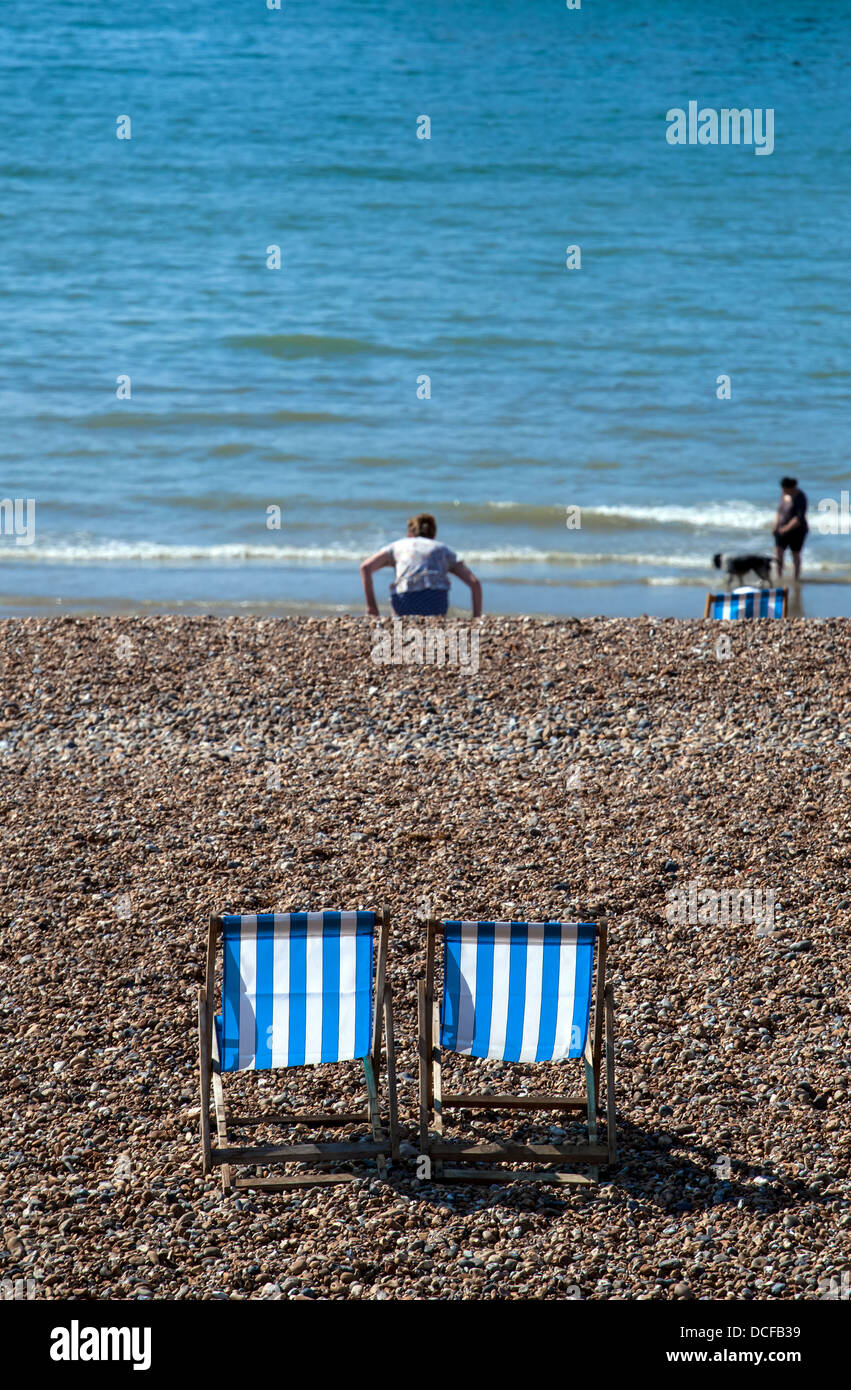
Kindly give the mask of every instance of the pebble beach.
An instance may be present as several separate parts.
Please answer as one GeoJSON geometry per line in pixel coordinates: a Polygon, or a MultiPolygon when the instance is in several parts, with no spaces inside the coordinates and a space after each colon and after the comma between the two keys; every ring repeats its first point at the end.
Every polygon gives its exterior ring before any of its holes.
{"type": "MultiPolygon", "coordinates": [[[[839,1296],[851,1276],[849,944],[851,937],[850,623],[845,619],[722,624],[660,619],[482,619],[474,664],[380,661],[377,626],[363,619],[123,617],[6,620],[0,623],[0,1020],[2,1280],[30,1280],[42,1299],[808,1300],[839,1296]],[[349,1185],[222,1197],[218,1175],[201,1172],[196,1011],[210,913],[388,907],[404,1159],[383,1182],[373,1174],[349,1185]],[[424,973],[424,918],[578,919],[606,914],[614,994],[619,1162],[589,1188],[452,1186],[416,1178],[416,980],[424,973]],[[691,888],[772,893],[771,922],[679,921],[670,894],[691,888]]],[[[356,1066],[227,1077],[226,1094],[262,1107],[351,1103],[361,1094],[356,1066]]],[[[500,1086],[522,1085],[524,1069],[503,1066],[500,1086]]],[[[486,1120],[460,1116],[461,1133],[477,1132],[486,1120]]],[[[564,1085],[550,1066],[540,1085],[564,1085]]]]}

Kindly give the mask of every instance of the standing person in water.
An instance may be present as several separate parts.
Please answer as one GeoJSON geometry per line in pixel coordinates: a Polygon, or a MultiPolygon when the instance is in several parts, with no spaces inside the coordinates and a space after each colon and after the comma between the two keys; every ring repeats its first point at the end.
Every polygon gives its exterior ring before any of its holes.
{"type": "Polygon", "coordinates": [[[379,617],[372,576],[376,570],[391,565],[395,567],[395,581],[390,585],[391,604],[396,615],[442,616],[447,613],[450,582],[449,575],[453,574],[469,586],[472,596],[473,618],[480,617],[482,609],[481,583],[450,548],[436,540],[437,526],[434,517],[429,514],[421,514],[408,520],[407,536],[392,543],[363,562],[360,567],[368,616],[379,617]]]}
{"type": "Polygon", "coordinates": [[[781,489],[782,493],[774,525],[775,555],[779,574],[782,578],[785,549],[789,548],[792,554],[795,581],[800,579],[801,565],[801,551],[809,529],[806,517],[807,509],[807,499],[805,493],[798,487],[796,478],[784,477],[781,481],[781,489]]]}

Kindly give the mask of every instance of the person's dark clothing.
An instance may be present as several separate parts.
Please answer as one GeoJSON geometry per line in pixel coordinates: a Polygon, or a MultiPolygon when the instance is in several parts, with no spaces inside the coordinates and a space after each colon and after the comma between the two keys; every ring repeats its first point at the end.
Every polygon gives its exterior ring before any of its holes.
{"type": "Polygon", "coordinates": [[[408,590],[400,593],[392,591],[390,598],[394,613],[400,616],[445,616],[448,610],[449,591],[445,589],[422,589],[420,590],[408,590]]]}
{"type": "Polygon", "coordinates": [[[801,489],[797,489],[793,497],[783,496],[778,511],[778,524],[773,533],[775,542],[778,547],[788,548],[794,553],[800,552],[809,529],[806,517],[807,507],[807,496],[801,489]],[[780,528],[794,518],[797,524],[781,534],[780,528]]]}

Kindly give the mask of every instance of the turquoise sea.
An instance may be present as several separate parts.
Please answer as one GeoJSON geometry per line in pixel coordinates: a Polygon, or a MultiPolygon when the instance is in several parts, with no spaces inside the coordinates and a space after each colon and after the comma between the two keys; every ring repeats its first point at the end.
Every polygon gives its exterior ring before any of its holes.
{"type": "Polygon", "coordinates": [[[444,538],[483,578],[486,609],[508,612],[701,615],[713,551],[768,550],[780,475],[794,472],[809,496],[811,531],[797,612],[851,615],[851,517],[848,451],[851,368],[848,135],[851,113],[851,3],[729,0],[583,0],[579,11],[558,0],[281,0],[151,0],[132,6],[97,0],[4,0],[0,10],[0,411],[0,500],[33,499],[31,535],[14,534],[12,505],[0,509],[0,614],[106,609],[309,611],[361,607],[358,560],[402,532],[411,511],[434,511],[444,538]],[[704,108],[774,111],[774,152],[760,157],[752,145],[669,145],[665,113],[695,100],[704,108]],[[836,534],[821,534],[819,502],[841,508],[836,534]],[[567,269],[568,246],[580,247],[581,268],[567,269]]]}

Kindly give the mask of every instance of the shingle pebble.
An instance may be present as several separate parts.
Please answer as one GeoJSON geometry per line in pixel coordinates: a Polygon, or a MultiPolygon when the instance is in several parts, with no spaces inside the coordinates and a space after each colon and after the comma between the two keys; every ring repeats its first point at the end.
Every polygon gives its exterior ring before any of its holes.
{"type": "MultiPolygon", "coordinates": [[[[741,625],[729,660],[714,661],[707,622],[484,619],[476,672],[433,666],[375,666],[371,625],[355,620],[143,617],[5,620],[0,626],[4,748],[0,749],[0,1018],[0,1090],[6,1098],[0,1166],[4,1278],[35,1277],[41,1298],[155,1299],[822,1298],[851,1266],[849,935],[851,907],[848,728],[851,627],[842,620],[741,625]],[[416,980],[423,968],[423,916],[557,918],[607,912],[616,1010],[620,1162],[595,1189],[445,1187],[416,1177],[410,1160],[390,1180],[222,1199],[217,1179],[199,1169],[196,1007],[209,911],[389,906],[401,1111],[408,1153],[417,1154],[416,980]],[[772,890],[776,914],[771,923],[677,920],[668,893],[772,890]]],[[[361,1095],[355,1067],[228,1077],[233,1104],[353,1104],[361,1095]]],[[[463,1062],[483,1084],[506,1089],[529,1082],[521,1068],[463,1062]]],[[[553,1115],[524,1117],[516,1128],[548,1138],[553,1115]]],[[[495,1121],[480,1111],[463,1120],[466,1133],[486,1135],[495,1121]]],[[[559,1069],[543,1067],[535,1087],[564,1085],[559,1069]]]]}

